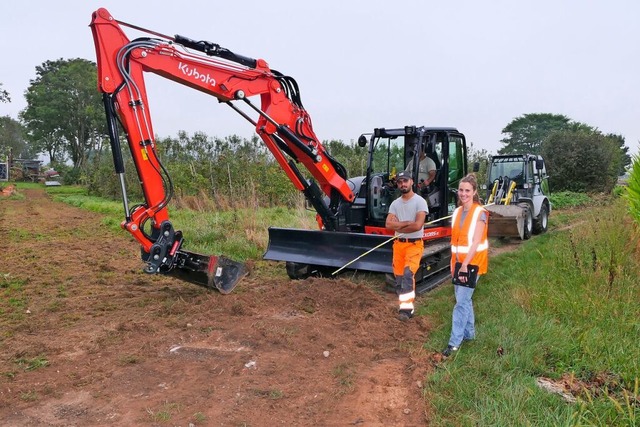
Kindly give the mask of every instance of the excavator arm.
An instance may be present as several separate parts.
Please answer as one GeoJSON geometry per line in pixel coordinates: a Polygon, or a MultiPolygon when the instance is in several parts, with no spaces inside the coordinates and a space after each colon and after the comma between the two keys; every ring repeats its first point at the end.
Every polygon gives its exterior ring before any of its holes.
{"type": "Polygon", "coordinates": [[[218,283],[237,281],[245,272],[243,266],[221,257],[207,257],[181,250],[182,234],[172,228],[167,208],[173,192],[170,178],[157,155],[155,139],[147,96],[144,74],[150,72],[213,96],[233,109],[249,121],[296,188],[303,192],[316,211],[326,230],[338,229],[337,213],[341,204],[354,202],[355,196],[346,179],[346,171],[324,148],[314,133],[310,117],[303,107],[295,80],[271,69],[263,59],[254,59],[239,55],[212,42],[194,40],[178,35],[171,37],[116,20],[103,7],[92,14],[91,25],[97,57],[98,90],[102,92],[116,173],[120,176],[126,220],[121,224],[141,245],[148,273],[175,273],[199,284],[213,285],[224,292],[230,291],[236,283],[218,283]],[[142,187],[145,203],[129,209],[124,181],[124,167],[117,124],[123,128],[142,187]],[[121,27],[129,27],[154,36],[129,40],[121,27]],[[307,180],[296,166],[301,162],[314,178],[307,180]],[[260,97],[260,107],[251,101],[255,97],[260,97]]]}

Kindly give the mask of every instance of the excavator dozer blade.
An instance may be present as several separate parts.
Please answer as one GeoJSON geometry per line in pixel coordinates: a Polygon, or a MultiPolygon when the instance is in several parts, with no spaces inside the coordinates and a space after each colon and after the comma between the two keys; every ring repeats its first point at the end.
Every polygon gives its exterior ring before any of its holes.
{"type": "Polygon", "coordinates": [[[489,237],[518,237],[524,240],[525,210],[517,205],[492,205],[485,208],[490,212],[488,234],[489,237]]]}
{"type": "Polygon", "coordinates": [[[203,255],[187,251],[180,250],[178,256],[176,264],[170,274],[188,282],[211,289],[216,289],[223,294],[227,294],[231,292],[242,278],[249,273],[244,264],[232,260],[223,256],[203,255]]]}
{"type": "MultiPolygon", "coordinates": [[[[331,267],[337,269],[359,257],[366,252],[390,239],[392,236],[358,233],[295,229],[270,227],[268,246],[263,258],[267,260],[283,261],[318,266],[331,267]]],[[[392,273],[392,242],[390,241],[349,265],[347,269],[388,273],[392,273]]]]}

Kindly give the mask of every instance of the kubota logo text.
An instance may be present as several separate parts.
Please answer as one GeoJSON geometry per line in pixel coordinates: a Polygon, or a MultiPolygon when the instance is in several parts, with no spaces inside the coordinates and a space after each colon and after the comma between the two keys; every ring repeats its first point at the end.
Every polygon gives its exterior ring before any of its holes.
{"type": "Polygon", "coordinates": [[[186,64],[179,62],[178,69],[185,75],[201,81],[203,83],[213,86],[217,85],[215,79],[208,74],[203,74],[199,72],[195,67],[191,68],[186,64]]]}

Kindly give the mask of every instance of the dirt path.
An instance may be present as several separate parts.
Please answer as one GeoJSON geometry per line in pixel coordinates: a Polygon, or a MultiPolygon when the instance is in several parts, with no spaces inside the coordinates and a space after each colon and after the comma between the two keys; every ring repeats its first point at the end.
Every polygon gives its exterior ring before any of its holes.
{"type": "Polygon", "coordinates": [[[372,287],[343,280],[311,280],[292,282],[284,277],[269,277],[260,273],[260,265],[229,295],[223,296],[171,278],[144,275],[137,245],[124,232],[115,235],[101,225],[101,216],[51,201],[42,190],[24,190],[25,200],[0,200],[0,234],[4,243],[0,253],[0,411],[1,426],[277,426],[420,426],[428,420],[420,386],[430,365],[421,344],[431,328],[423,317],[404,324],[395,319],[395,296],[376,292],[372,287]]]}

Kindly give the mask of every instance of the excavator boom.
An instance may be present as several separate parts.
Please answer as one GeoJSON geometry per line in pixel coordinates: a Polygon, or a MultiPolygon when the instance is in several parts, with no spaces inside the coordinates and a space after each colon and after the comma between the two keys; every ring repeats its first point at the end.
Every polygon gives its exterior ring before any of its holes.
{"type": "Polygon", "coordinates": [[[324,228],[328,230],[338,230],[337,214],[341,205],[350,203],[356,198],[346,179],[346,170],[324,148],[314,133],[310,117],[303,107],[296,80],[269,68],[266,61],[237,54],[212,42],[193,39],[178,35],[171,37],[114,19],[105,8],[93,12],[91,24],[97,59],[98,90],[102,93],[116,172],[120,177],[125,215],[122,225],[142,246],[142,256],[147,265],[145,271],[152,273],[179,273],[196,282],[228,292],[246,272],[244,266],[222,257],[210,258],[182,250],[182,234],[173,229],[167,208],[173,192],[171,180],[156,152],[156,145],[144,77],[146,73],[152,73],[210,95],[230,107],[249,121],[295,187],[303,193],[315,209],[324,228]],[[123,128],[142,187],[145,203],[129,209],[118,124],[123,128]],[[121,27],[129,27],[153,36],[130,40],[121,27]],[[301,162],[313,177],[307,180],[296,166],[301,162]],[[260,98],[260,106],[251,100],[255,97],[260,98]]]}

